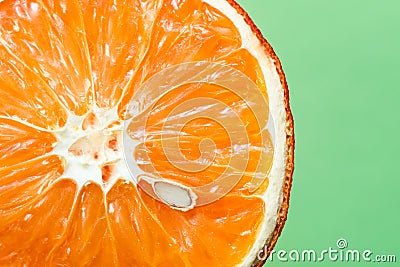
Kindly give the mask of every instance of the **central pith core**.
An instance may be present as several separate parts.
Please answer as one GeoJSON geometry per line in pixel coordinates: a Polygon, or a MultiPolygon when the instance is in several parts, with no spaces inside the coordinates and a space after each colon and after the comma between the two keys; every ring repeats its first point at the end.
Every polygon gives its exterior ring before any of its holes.
{"type": "Polygon", "coordinates": [[[172,208],[185,211],[191,209],[195,206],[197,197],[191,189],[178,183],[171,181],[157,179],[145,170],[141,169],[134,154],[138,146],[143,145],[142,141],[135,141],[125,134],[126,141],[124,146],[123,137],[124,128],[122,122],[118,117],[116,109],[110,110],[101,110],[95,107],[94,110],[84,116],[76,116],[70,115],[65,127],[61,130],[54,133],[57,137],[58,141],[51,154],[60,156],[64,162],[64,171],[60,178],[69,179],[74,180],[80,188],[92,182],[102,186],[105,193],[109,191],[116,182],[120,179],[126,180],[147,188],[151,188],[150,196],[165,203],[172,208]],[[126,153],[127,158],[124,157],[124,148],[126,153]]]}
{"type": "Polygon", "coordinates": [[[59,138],[56,146],[53,151],[53,153],[62,157],[65,161],[65,167],[62,177],[67,178],[74,179],[78,184],[83,185],[89,181],[93,181],[107,187],[111,186],[116,179],[122,176],[126,176],[123,158],[122,137],[122,125],[115,112],[103,112],[95,110],[82,117],[70,117],[64,130],[56,134],[59,138]]]}
{"type": "Polygon", "coordinates": [[[121,133],[121,129],[116,129],[119,125],[118,121],[111,122],[111,124],[103,126],[97,116],[91,111],[83,120],[80,128],[83,135],[70,145],[68,149],[68,153],[70,156],[75,158],[82,163],[90,165],[102,165],[111,163],[121,159],[122,158],[121,133]]]}
{"type": "Polygon", "coordinates": [[[113,162],[113,161],[121,159],[120,146],[120,140],[118,140],[118,131],[111,132],[104,130],[99,130],[82,137],[77,140],[69,147],[68,152],[70,156],[74,157],[81,162],[90,165],[101,165],[113,162]]]}

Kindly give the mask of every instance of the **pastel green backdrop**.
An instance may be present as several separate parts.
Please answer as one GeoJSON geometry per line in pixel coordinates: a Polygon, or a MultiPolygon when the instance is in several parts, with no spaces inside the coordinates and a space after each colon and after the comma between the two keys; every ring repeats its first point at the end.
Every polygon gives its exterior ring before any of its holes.
{"type": "Polygon", "coordinates": [[[292,111],[294,115],[296,136],[295,171],[288,219],[275,250],[312,249],[321,251],[330,247],[336,248],[336,240],[344,237],[348,243],[348,249],[370,250],[377,254],[396,254],[398,263],[353,263],[324,261],[316,263],[282,262],[275,259],[266,266],[400,266],[400,140],[400,1],[395,0],[238,0],[267,38],[280,58],[289,84],[292,111]]]}

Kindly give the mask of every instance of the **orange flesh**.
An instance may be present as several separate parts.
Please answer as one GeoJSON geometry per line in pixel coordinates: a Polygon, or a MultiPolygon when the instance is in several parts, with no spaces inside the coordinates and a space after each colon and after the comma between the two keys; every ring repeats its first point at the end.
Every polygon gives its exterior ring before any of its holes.
{"type": "MultiPolygon", "coordinates": [[[[164,152],[161,140],[162,126],[165,121],[159,118],[169,118],[168,114],[178,105],[189,99],[204,97],[218,99],[232,108],[239,115],[246,126],[246,130],[250,140],[251,145],[249,163],[246,171],[249,175],[245,174],[235,189],[246,192],[244,185],[250,181],[256,169],[258,160],[260,156],[260,144],[261,142],[260,131],[257,121],[244,101],[226,89],[213,85],[197,85],[199,84],[181,87],[162,98],[160,102],[156,105],[147,122],[149,126],[147,130],[146,150],[156,170],[164,177],[192,186],[199,186],[207,184],[215,180],[225,169],[229,164],[229,159],[232,152],[230,147],[231,143],[229,135],[221,125],[211,119],[203,118],[196,119],[186,124],[180,133],[180,137],[179,141],[181,153],[189,159],[196,159],[200,157],[199,146],[200,141],[206,138],[212,139],[216,145],[216,156],[214,160],[214,164],[204,171],[191,174],[176,168],[168,162],[164,152]]],[[[271,163],[273,154],[272,139],[266,140],[269,145],[269,151],[266,152],[271,163]]],[[[197,111],[200,118],[202,111],[197,111]]]]}
{"type": "MultiPolygon", "coordinates": [[[[217,154],[214,164],[208,169],[190,176],[170,165],[163,154],[159,134],[163,120],[173,108],[186,100],[202,96],[215,98],[232,107],[246,124],[251,144],[250,160],[244,176],[232,192],[217,202],[185,212],[174,210],[150,197],[133,184],[121,179],[105,194],[99,185],[89,182],[79,192],[76,183],[68,179],[57,180],[64,171],[63,158],[47,155],[58,141],[49,130],[60,129],[67,123],[68,114],[83,115],[89,111],[92,103],[104,109],[118,108],[121,119],[135,91],[152,75],[171,65],[193,61],[211,61],[227,64],[243,72],[256,83],[267,99],[265,82],[258,62],[249,52],[241,47],[241,36],[231,21],[219,11],[197,0],[164,1],[144,0],[124,4],[123,0],[89,1],[5,1],[0,4],[0,265],[56,266],[233,266],[241,262],[249,251],[257,236],[265,214],[265,203],[258,196],[264,193],[268,185],[268,178],[254,195],[248,191],[246,185],[253,176],[260,153],[260,130],[249,108],[235,95],[216,85],[198,84],[184,86],[163,97],[150,117],[145,147],[155,168],[167,178],[194,187],[214,181],[225,169],[230,152],[229,139],[221,125],[206,119],[193,120],[182,129],[180,147],[182,152],[189,160],[199,157],[198,144],[202,138],[209,137],[217,144],[217,154]]],[[[107,183],[113,169],[104,165],[103,182],[107,183]]],[[[268,163],[272,165],[273,143],[269,137],[268,163]]],[[[95,119],[89,117],[85,127],[95,124],[95,119]]],[[[116,145],[110,140],[110,148],[116,145]]]]}

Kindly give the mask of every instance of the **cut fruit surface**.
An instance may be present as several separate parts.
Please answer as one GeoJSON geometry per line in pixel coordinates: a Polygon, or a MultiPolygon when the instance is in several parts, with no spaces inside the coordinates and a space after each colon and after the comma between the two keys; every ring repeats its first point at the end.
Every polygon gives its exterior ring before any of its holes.
{"type": "Polygon", "coordinates": [[[0,266],[260,266],[264,263],[257,258],[261,249],[267,254],[274,246],[286,219],[293,168],[294,135],[287,85],[278,58],[247,15],[233,0],[103,0],[64,0],[60,1],[34,0],[0,1],[0,266]]]}

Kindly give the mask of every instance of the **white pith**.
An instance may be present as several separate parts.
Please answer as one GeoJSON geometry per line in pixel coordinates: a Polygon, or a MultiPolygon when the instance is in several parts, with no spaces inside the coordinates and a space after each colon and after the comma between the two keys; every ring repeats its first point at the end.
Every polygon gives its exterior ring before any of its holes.
{"type": "Polygon", "coordinates": [[[93,104],[90,110],[84,116],[76,116],[70,113],[65,126],[60,130],[52,131],[57,138],[57,142],[52,151],[46,155],[55,155],[61,157],[64,162],[64,173],[57,179],[70,179],[75,181],[78,187],[78,192],[87,184],[92,182],[101,186],[105,195],[118,180],[122,179],[137,184],[138,181],[145,181],[152,186],[154,192],[158,199],[168,204],[171,208],[183,211],[193,209],[196,203],[196,196],[191,189],[179,183],[172,181],[159,181],[149,177],[145,177],[146,173],[141,170],[138,167],[133,156],[133,151],[140,143],[136,142],[127,136],[124,131],[123,125],[124,121],[119,118],[117,106],[110,110],[100,109],[93,104]],[[81,141],[86,141],[91,142],[88,147],[90,150],[82,155],[77,155],[71,152],[71,148],[85,148],[81,141]],[[89,114],[94,114],[98,121],[95,125],[90,125],[85,130],[84,123],[89,114]],[[115,136],[119,150],[115,151],[107,147],[107,141],[115,136]],[[108,165],[113,167],[109,177],[106,182],[102,178],[104,174],[101,167],[108,165]],[[93,158],[96,152],[98,159],[93,158]],[[124,158],[124,154],[129,156],[124,158]],[[125,142],[121,141],[125,138],[125,142]]]}
{"type": "Polygon", "coordinates": [[[130,175],[125,165],[122,149],[122,130],[123,126],[118,116],[117,108],[109,110],[103,110],[93,106],[90,112],[85,115],[80,117],[69,114],[67,122],[65,126],[62,130],[53,132],[57,139],[57,143],[51,153],[62,157],[65,161],[64,172],[59,179],[66,178],[74,180],[78,186],[78,191],[83,186],[90,181],[98,184],[102,186],[105,193],[110,189],[119,178],[129,179],[130,175]],[[93,142],[91,145],[92,153],[86,153],[81,156],[75,155],[70,151],[78,141],[86,139],[93,142]],[[85,130],[82,126],[86,117],[86,115],[92,113],[98,118],[98,124],[85,130]],[[109,164],[115,166],[112,171],[107,183],[104,183],[103,178],[102,167],[109,164]],[[117,138],[118,152],[107,147],[107,142],[112,136],[117,138]],[[93,158],[95,150],[98,155],[98,159],[93,158]],[[119,124],[115,125],[115,122],[119,122],[119,124]]]}

